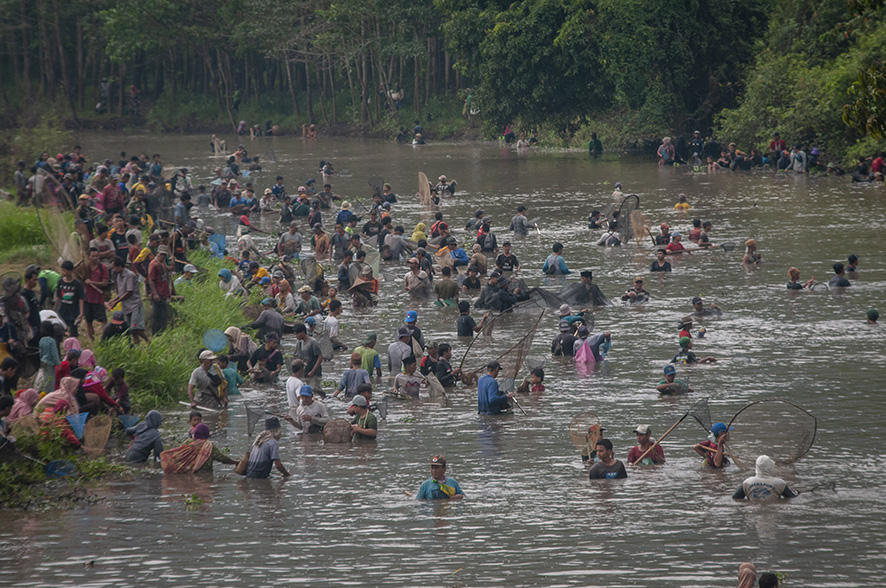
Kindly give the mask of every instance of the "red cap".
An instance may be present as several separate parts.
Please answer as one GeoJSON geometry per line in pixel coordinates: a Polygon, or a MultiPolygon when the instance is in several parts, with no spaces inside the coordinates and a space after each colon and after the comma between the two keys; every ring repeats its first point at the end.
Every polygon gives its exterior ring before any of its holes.
{"type": "Polygon", "coordinates": [[[240,223],[247,226],[251,226],[251,224],[247,216],[245,215],[241,215],[240,219],[240,223]]]}
{"type": "Polygon", "coordinates": [[[670,228],[668,224],[666,223],[662,223],[660,226],[661,229],[670,228]]]}

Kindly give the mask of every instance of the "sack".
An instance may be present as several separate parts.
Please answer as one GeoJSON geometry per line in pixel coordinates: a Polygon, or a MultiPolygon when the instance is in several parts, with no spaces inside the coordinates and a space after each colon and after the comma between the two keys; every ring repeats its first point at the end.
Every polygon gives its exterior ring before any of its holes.
{"type": "Polygon", "coordinates": [[[238,463],[233,471],[238,475],[245,476],[247,471],[247,467],[249,459],[250,453],[251,452],[247,451],[238,463]]]}

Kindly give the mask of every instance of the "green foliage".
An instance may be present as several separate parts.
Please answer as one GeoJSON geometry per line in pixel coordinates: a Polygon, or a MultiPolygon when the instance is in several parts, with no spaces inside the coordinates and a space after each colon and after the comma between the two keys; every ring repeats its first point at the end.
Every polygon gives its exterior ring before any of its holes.
{"type": "Polygon", "coordinates": [[[133,406],[143,410],[156,408],[186,399],[187,383],[191,372],[198,366],[197,355],[203,348],[202,335],[211,328],[225,329],[229,326],[241,326],[249,322],[243,315],[239,299],[225,298],[218,286],[217,272],[226,266],[223,261],[213,260],[204,252],[191,252],[188,257],[206,272],[190,283],[177,289],[185,298],[183,302],[172,302],[172,326],[152,339],[149,344],[131,347],[128,338],[118,337],[99,344],[95,350],[98,363],[108,369],[122,367],[125,371],[133,406]]]}
{"type": "MultiPolygon", "coordinates": [[[[822,59],[822,46],[813,44],[804,52],[785,53],[767,50],[760,55],[746,82],[746,91],[737,108],[724,110],[718,117],[720,134],[724,139],[737,142],[742,149],[766,148],[773,132],[778,130],[789,143],[797,142],[818,146],[823,152],[843,155],[853,151],[859,134],[877,130],[879,117],[884,117],[882,94],[878,93],[876,71],[886,60],[886,28],[870,24],[857,23],[858,27],[841,53],[831,59],[822,59]],[[853,105],[846,105],[853,98],[857,99],[853,105]]],[[[777,38],[782,22],[774,21],[772,27],[775,31],[772,36],[777,38]]],[[[814,18],[811,27],[817,31],[820,26],[814,18]]],[[[823,1],[822,5],[827,8],[831,2],[823,1]]]]}
{"type": "Polygon", "coordinates": [[[36,103],[27,106],[15,116],[15,127],[0,133],[0,186],[11,186],[16,162],[20,160],[26,162],[26,173],[30,174],[30,169],[41,153],[47,151],[53,157],[60,151],[68,153],[73,146],[71,133],[64,129],[64,123],[61,114],[63,106],[46,103],[36,103]]]}
{"type": "Polygon", "coordinates": [[[32,208],[22,208],[10,202],[0,201],[0,252],[6,252],[12,249],[21,247],[46,246],[46,237],[36,211],[32,208]]]}
{"type": "Polygon", "coordinates": [[[73,449],[62,437],[59,429],[51,428],[38,435],[21,436],[15,444],[20,453],[32,458],[0,463],[0,508],[24,508],[54,506],[84,499],[84,483],[120,474],[127,471],[123,466],[111,462],[103,457],[93,459],[73,449]],[[56,460],[68,460],[74,463],[77,471],[74,475],[52,481],[45,474],[45,464],[56,460]]]}
{"type": "Polygon", "coordinates": [[[882,62],[864,69],[860,72],[858,80],[851,85],[848,92],[853,97],[858,97],[854,103],[843,106],[842,118],[844,123],[861,135],[869,134],[873,138],[877,140],[886,138],[886,65],[882,62]]]}
{"type": "Polygon", "coordinates": [[[211,123],[230,124],[227,120],[220,118],[224,115],[219,110],[216,101],[207,95],[200,95],[180,90],[176,92],[174,100],[170,89],[166,89],[148,112],[146,116],[149,125],[161,132],[198,126],[204,126],[211,123]]]}

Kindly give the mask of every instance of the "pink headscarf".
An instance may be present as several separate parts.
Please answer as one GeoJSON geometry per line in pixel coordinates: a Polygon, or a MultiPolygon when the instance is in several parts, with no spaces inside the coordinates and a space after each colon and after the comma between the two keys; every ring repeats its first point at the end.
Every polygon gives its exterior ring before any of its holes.
{"type": "Polygon", "coordinates": [[[757,577],[757,571],[755,567],[752,563],[746,562],[739,565],[738,577],[739,581],[738,588],[753,588],[757,577]]]}
{"type": "Polygon", "coordinates": [[[39,399],[39,393],[33,389],[25,389],[19,391],[16,397],[12,408],[7,420],[11,422],[28,415],[32,413],[32,408],[39,399]]]}
{"type": "Polygon", "coordinates": [[[79,351],[81,350],[80,342],[77,338],[71,337],[63,341],[63,347],[65,354],[73,349],[79,351]]]}
{"type": "Polygon", "coordinates": [[[79,405],[76,399],[75,394],[80,384],[80,380],[72,377],[63,377],[60,383],[60,389],[46,395],[38,403],[36,408],[41,411],[48,407],[52,407],[60,400],[66,400],[70,405],[72,414],[79,414],[79,405]]]}
{"type": "Polygon", "coordinates": [[[84,349],[81,353],[78,366],[86,368],[95,368],[97,364],[96,360],[92,351],[88,349],[84,349]]]}

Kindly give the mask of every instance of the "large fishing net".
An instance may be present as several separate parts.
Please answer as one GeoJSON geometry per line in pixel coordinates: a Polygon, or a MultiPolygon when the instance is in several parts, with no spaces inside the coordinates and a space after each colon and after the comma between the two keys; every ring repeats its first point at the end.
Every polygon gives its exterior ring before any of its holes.
{"type": "Polygon", "coordinates": [[[573,418],[569,425],[569,432],[570,438],[576,448],[582,456],[589,456],[596,445],[596,443],[602,436],[602,432],[600,420],[595,413],[589,412],[583,412],[573,418]]]}
{"type": "Polygon", "coordinates": [[[430,206],[432,203],[431,188],[426,174],[422,172],[418,172],[418,194],[420,203],[424,206],[430,206]]]}
{"type": "Polygon", "coordinates": [[[636,243],[640,244],[647,234],[651,234],[651,225],[645,214],[645,212],[639,209],[636,209],[630,213],[630,222],[636,243]]]}
{"type": "Polygon", "coordinates": [[[333,418],[323,428],[322,433],[324,442],[338,444],[350,442],[353,435],[351,425],[347,420],[340,418],[333,418]]]}
{"type": "Polygon", "coordinates": [[[597,285],[593,283],[580,282],[568,285],[555,295],[566,304],[580,306],[584,305],[603,306],[612,304],[605,296],[597,285]]]}
{"type": "Polygon", "coordinates": [[[47,207],[35,209],[37,215],[46,236],[54,252],[58,257],[59,262],[65,260],[71,260],[76,266],[83,261],[82,242],[80,236],[69,228],[62,214],[54,207],[47,207]]]}
{"type": "Polygon", "coordinates": [[[244,404],[246,410],[247,424],[247,436],[253,436],[256,424],[264,420],[266,414],[264,409],[251,406],[248,404],[244,404]]]}
{"type": "Polygon", "coordinates": [[[368,179],[368,185],[372,188],[374,197],[376,195],[381,196],[383,192],[384,180],[381,176],[374,176],[368,179]]]}
{"type": "Polygon", "coordinates": [[[792,464],[804,456],[812,446],[815,439],[817,428],[816,418],[803,408],[786,401],[774,399],[752,402],[740,410],[730,421],[729,449],[734,462],[743,469],[752,469],[758,456],[766,454],[780,465],[792,464]]]}
{"type": "Polygon", "coordinates": [[[305,278],[305,284],[312,288],[313,291],[318,293],[321,288],[323,279],[323,270],[322,266],[314,257],[309,255],[299,261],[299,266],[301,271],[305,278]]]}
{"type": "Polygon", "coordinates": [[[87,421],[83,430],[83,441],[82,446],[84,451],[91,457],[97,457],[103,454],[108,440],[110,436],[113,419],[107,414],[102,414],[94,417],[87,421]]]}
{"type": "MultiPolygon", "coordinates": [[[[523,337],[505,353],[496,358],[501,366],[501,370],[499,374],[503,379],[501,388],[507,391],[513,391],[515,381],[520,369],[528,356],[534,334],[545,311],[542,310],[538,312],[524,313],[532,322],[523,337]]],[[[474,382],[485,367],[488,360],[475,370],[462,371],[462,381],[474,382]]],[[[470,352],[478,338],[475,337],[465,354],[462,364],[470,352]]],[[[480,354],[475,352],[472,357],[480,354]]],[[[515,313],[515,317],[520,315],[515,313]]]]}
{"type": "Polygon", "coordinates": [[[616,222],[616,230],[620,233],[622,243],[626,243],[634,237],[634,232],[631,221],[631,215],[633,211],[639,208],[639,198],[636,194],[632,194],[625,197],[621,204],[616,222]]]}
{"type": "Polygon", "coordinates": [[[710,431],[712,425],[712,421],[709,407],[708,398],[703,398],[694,404],[681,419],[682,420],[688,417],[694,418],[706,431],[710,431]]]}

